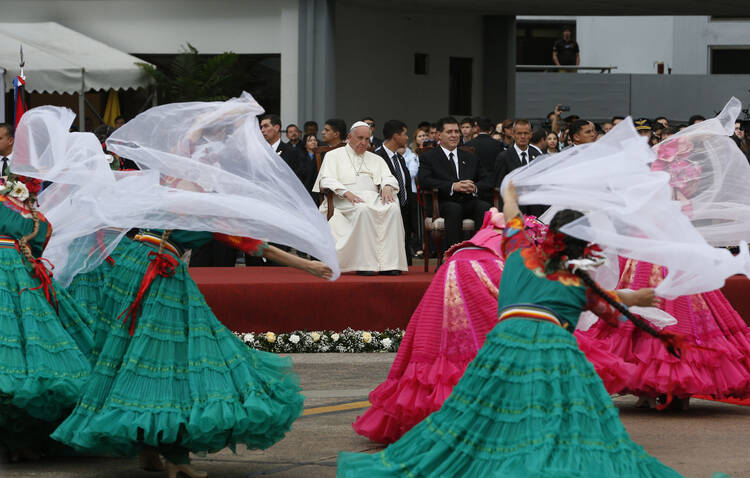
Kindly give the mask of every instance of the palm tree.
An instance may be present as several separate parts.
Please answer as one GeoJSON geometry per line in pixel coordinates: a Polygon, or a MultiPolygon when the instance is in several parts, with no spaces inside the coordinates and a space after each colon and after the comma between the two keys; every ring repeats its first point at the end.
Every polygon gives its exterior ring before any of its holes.
{"type": "Polygon", "coordinates": [[[195,47],[187,42],[187,48],[183,48],[183,52],[173,58],[166,69],[160,70],[148,63],[136,63],[154,80],[159,100],[162,104],[166,103],[192,101],[221,101],[237,95],[243,89],[242,85],[247,83],[246,73],[237,69],[239,57],[236,53],[227,52],[206,58],[205,55],[201,55],[195,47]]]}

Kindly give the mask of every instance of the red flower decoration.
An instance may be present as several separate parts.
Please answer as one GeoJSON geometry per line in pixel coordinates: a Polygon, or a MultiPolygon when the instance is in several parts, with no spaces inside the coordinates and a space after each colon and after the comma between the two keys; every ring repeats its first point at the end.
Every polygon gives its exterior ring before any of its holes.
{"type": "Polygon", "coordinates": [[[41,191],[42,185],[42,181],[38,179],[21,176],[17,176],[17,180],[22,181],[31,195],[37,195],[41,191]]]}
{"type": "Polygon", "coordinates": [[[555,232],[548,230],[545,236],[544,240],[540,246],[543,253],[548,257],[552,256],[565,249],[565,235],[559,232],[555,232]]]}

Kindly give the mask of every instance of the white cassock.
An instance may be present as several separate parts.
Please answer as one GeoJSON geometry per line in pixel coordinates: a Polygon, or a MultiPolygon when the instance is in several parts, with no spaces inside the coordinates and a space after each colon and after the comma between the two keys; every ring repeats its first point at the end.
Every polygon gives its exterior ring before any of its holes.
{"type": "MultiPolygon", "coordinates": [[[[336,245],[337,256],[342,272],[357,271],[367,271],[408,270],[405,250],[405,234],[399,204],[397,199],[398,183],[382,157],[370,152],[359,155],[347,145],[326,153],[313,189],[316,193],[325,188],[334,191],[334,213],[329,222],[336,245]],[[380,199],[379,189],[387,185],[393,188],[395,201],[386,204],[380,199]],[[342,196],[347,190],[361,198],[364,202],[353,204],[342,196]]],[[[327,205],[325,199],[320,207],[321,212],[326,213],[327,205]]]]}

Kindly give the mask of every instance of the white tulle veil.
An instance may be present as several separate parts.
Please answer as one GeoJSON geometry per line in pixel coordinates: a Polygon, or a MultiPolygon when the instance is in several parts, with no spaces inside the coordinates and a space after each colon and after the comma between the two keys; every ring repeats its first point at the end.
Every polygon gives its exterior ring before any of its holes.
{"type": "Polygon", "coordinates": [[[733,126],[738,110],[734,99],[717,118],[686,129],[652,150],[636,132],[630,119],[623,121],[597,142],[569,149],[557,154],[538,158],[528,166],[514,171],[504,179],[503,189],[509,180],[515,184],[521,204],[551,204],[558,208],[570,208],[585,211],[585,216],[563,227],[562,232],[602,245],[610,255],[620,255],[667,266],[668,275],[657,288],[658,295],[668,298],[719,289],[729,275],[750,272],[750,258],[745,244],[741,242],[741,254],[735,257],[727,250],[713,247],[707,240],[714,244],[737,244],[741,239],[750,237],[750,201],[750,167],[746,160],[739,161],[736,145],[727,137],[729,122],[733,126]],[[688,161],[680,167],[666,167],[662,163],[674,156],[672,162],[678,159],[688,161]],[[684,152],[688,141],[692,144],[690,151],[679,156],[673,151],[684,152]]]}
{"type": "Polygon", "coordinates": [[[138,228],[180,229],[215,232],[261,239],[295,248],[321,260],[332,268],[335,280],[339,274],[334,243],[327,223],[298,179],[286,164],[270,147],[260,133],[257,117],[263,110],[248,93],[224,102],[168,104],[148,110],[118,129],[106,143],[110,150],[137,163],[144,170],[135,172],[111,172],[106,158],[93,135],[68,132],[73,115],[64,108],[46,107],[29,110],[22,118],[16,136],[21,143],[28,145],[13,162],[13,171],[56,183],[39,195],[40,208],[53,225],[54,233],[44,255],[56,265],[55,276],[66,285],[76,273],[90,270],[101,262],[121,238],[123,229],[138,228]]]}

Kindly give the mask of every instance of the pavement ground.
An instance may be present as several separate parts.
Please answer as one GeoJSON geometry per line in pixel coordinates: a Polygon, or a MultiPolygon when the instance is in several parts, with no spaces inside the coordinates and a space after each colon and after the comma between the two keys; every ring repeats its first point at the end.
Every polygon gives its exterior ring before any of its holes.
{"type": "MultiPolygon", "coordinates": [[[[193,464],[197,469],[208,471],[211,478],[315,478],[335,477],[338,450],[372,452],[383,448],[355,434],[349,425],[365,408],[368,393],[385,378],[395,354],[364,353],[360,354],[292,354],[296,370],[299,374],[306,398],[304,415],[298,419],[285,439],[265,451],[237,449],[237,455],[228,450],[205,456],[192,456],[193,464]]],[[[750,407],[693,399],[688,411],[661,412],[634,408],[635,396],[615,397],[622,420],[632,439],[663,462],[689,478],[709,478],[713,472],[723,472],[734,478],[750,478],[750,407]]],[[[157,478],[167,474],[139,471],[136,459],[77,457],[0,465],[0,476],[7,478],[47,477],[54,478],[157,478]]]]}

